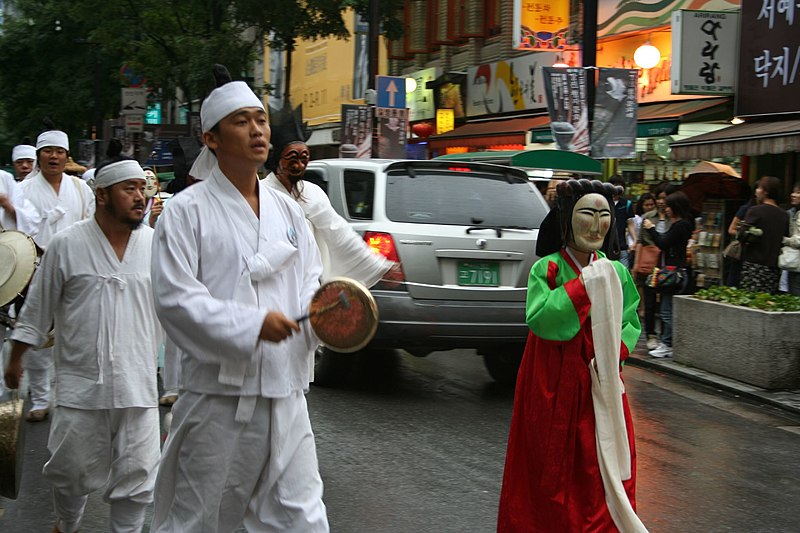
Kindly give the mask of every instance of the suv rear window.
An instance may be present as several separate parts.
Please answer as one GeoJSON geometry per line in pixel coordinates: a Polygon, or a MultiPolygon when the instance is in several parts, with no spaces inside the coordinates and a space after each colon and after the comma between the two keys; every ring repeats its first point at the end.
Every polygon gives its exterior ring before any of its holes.
{"type": "Polygon", "coordinates": [[[392,173],[387,177],[386,212],[389,219],[396,222],[455,225],[517,226],[529,228],[538,228],[547,210],[529,182],[514,179],[510,184],[504,176],[475,172],[454,172],[416,170],[413,177],[402,171],[392,173]]]}
{"type": "Polygon", "coordinates": [[[371,220],[373,217],[373,206],[375,174],[369,171],[353,170],[345,170],[343,176],[343,183],[347,210],[350,218],[360,220],[371,220]]]}

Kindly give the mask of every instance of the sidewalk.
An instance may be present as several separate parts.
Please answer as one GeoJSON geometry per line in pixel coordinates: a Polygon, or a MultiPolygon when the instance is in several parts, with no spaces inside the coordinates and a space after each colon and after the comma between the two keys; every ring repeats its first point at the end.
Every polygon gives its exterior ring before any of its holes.
{"type": "Polygon", "coordinates": [[[649,355],[646,345],[646,337],[643,335],[637,344],[636,348],[627,361],[631,365],[664,372],[675,375],[743,397],[782,409],[796,416],[800,416],[800,390],[784,391],[770,391],[678,363],[671,358],[655,358],[649,355]]]}

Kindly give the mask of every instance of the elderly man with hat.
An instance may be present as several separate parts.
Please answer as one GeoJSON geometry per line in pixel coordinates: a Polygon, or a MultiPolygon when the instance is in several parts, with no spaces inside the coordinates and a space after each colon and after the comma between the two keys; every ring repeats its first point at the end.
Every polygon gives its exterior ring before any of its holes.
{"type": "Polygon", "coordinates": [[[33,170],[36,158],[36,147],[28,144],[21,144],[16,146],[12,150],[12,160],[16,177],[16,181],[23,181],[33,170]]]}
{"type": "Polygon", "coordinates": [[[272,190],[259,180],[256,172],[268,157],[270,130],[263,103],[244,82],[231,82],[218,71],[218,86],[201,105],[201,121],[205,146],[190,174],[203,180],[172,198],[156,224],[152,272],[157,312],[167,334],[181,349],[182,390],[172,410],[173,417],[156,484],[153,532],[200,531],[234,531],[243,524],[249,532],[325,532],[329,530],[315,443],[305,398],[313,370],[313,350],[319,342],[312,330],[289,318],[303,316],[318,286],[322,268],[319,253],[300,207],[288,196],[272,190]]]}
{"type": "MultiPolygon", "coordinates": [[[[34,207],[39,223],[31,232],[37,245],[46,250],[52,238],[59,232],[79,221],[91,217],[95,208],[94,196],[90,188],[82,180],[64,173],[69,156],[69,142],[66,133],[56,130],[48,130],[38,136],[36,144],[37,169],[20,184],[26,197],[34,207]]],[[[32,403],[32,407],[26,418],[33,422],[44,420],[48,416],[50,400],[50,386],[49,375],[53,356],[51,348],[37,349],[31,351],[26,361],[32,403]]]]}
{"type": "Polygon", "coordinates": [[[13,334],[11,357],[4,376],[9,387],[18,388],[22,370],[22,358],[29,347],[42,345],[54,323],[57,397],[48,442],[50,457],[42,472],[51,486],[57,522],[54,531],[72,533],[79,527],[89,492],[104,488],[104,500],[110,504],[110,528],[112,532],[137,532],[142,530],[146,506],[151,502],[160,452],[155,354],[162,335],[154,309],[150,265],[153,230],[143,223],[145,203],[145,175],[138,162],[126,158],[100,167],[96,173],[97,209],[93,217],[73,225],[52,238],[33,279],[13,334]]]}

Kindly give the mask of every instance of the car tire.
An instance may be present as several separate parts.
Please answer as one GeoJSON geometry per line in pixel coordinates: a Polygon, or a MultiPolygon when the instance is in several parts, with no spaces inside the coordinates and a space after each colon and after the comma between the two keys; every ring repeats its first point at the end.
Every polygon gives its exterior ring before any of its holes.
{"type": "Polygon", "coordinates": [[[314,385],[326,387],[337,387],[346,383],[350,376],[355,365],[356,358],[353,354],[337,352],[324,347],[319,347],[315,353],[314,385]]]}
{"type": "Polygon", "coordinates": [[[524,347],[512,345],[507,348],[483,354],[484,364],[490,376],[497,382],[504,385],[511,385],[515,384],[523,353],[524,347]]]}

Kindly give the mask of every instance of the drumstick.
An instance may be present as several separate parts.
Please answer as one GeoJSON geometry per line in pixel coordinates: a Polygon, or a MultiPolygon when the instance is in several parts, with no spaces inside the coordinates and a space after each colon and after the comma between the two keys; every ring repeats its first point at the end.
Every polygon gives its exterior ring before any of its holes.
{"type": "Polygon", "coordinates": [[[316,315],[324,313],[340,305],[346,309],[350,309],[350,302],[347,296],[343,290],[338,293],[338,299],[332,303],[318,309],[312,312],[310,312],[297,319],[296,318],[296,322],[301,322],[309,318],[311,314],[316,315]]]}

